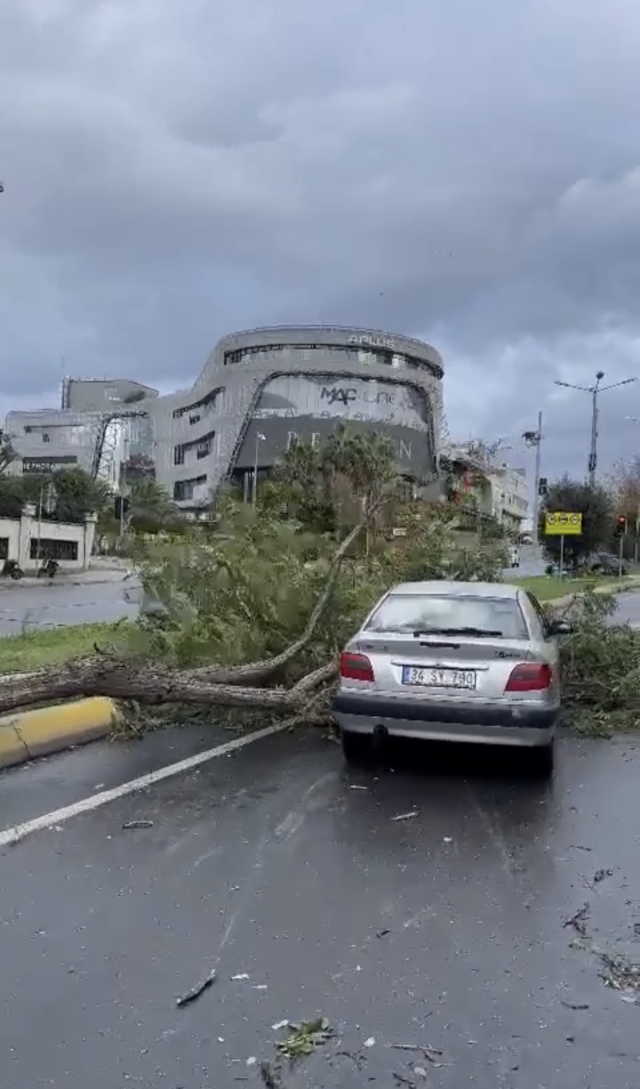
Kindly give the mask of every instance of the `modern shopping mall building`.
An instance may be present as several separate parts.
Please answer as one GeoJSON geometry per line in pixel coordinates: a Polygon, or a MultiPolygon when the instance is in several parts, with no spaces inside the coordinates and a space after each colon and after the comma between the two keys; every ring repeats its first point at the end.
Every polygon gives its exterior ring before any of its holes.
{"type": "Polygon", "coordinates": [[[6,424],[19,456],[15,471],[43,472],[74,464],[119,484],[122,465],[126,465],[126,479],[153,475],[183,508],[197,508],[225,480],[241,481],[247,489],[257,463],[259,475],[266,472],[296,438],[319,443],[342,421],[357,429],[387,434],[393,441],[400,473],[419,484],[435,479],[441,434],[443,362],[437,350],[413,338],[368,329],[321,326],[265,327],[229,335],[218,342],[192,389],[165,396],[132,380],[65,379],[61,408],[9,413],[6,424]]]}

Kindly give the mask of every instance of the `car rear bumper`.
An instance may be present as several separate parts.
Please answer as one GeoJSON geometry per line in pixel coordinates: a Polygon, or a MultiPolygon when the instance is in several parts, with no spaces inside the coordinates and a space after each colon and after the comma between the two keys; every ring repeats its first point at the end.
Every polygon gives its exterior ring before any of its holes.
{"type": "Polygon", "coordinates": [[[516,707],[497,707],[484,704],[480,706],[461,702],[442,703],[410,699],[378,697],[364,694],[342,692],[335,695],[333,702],[333,715],[344,731],[365,734],[372,733],[381,727],[390,735],[428,740],[436,740],[532,747],[549,745],[554,738],[560,708],[516,707]]]}

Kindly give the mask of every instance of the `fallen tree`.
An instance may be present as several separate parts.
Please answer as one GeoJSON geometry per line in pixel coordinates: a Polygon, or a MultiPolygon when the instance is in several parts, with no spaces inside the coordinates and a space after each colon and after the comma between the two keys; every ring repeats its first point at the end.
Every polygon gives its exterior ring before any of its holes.
{"type": "Polygon", "coordinates": [[[253,509],[226,496],[219,501],[213,526],[197,526],[173,541],[137,542],[135,557],[145,589],[163,603],[164,615],[159,623],[138,623],[108,647],[96,647],[96,655],[0,685],[0,713],[88,696],[104,696],[145,706],[184,705],[318,719],[327,716],[340,649],[381,594],[393,583],[418,578],[492,578],[505,560],[494,543],[465,552],[454,541],[455,524],[421,504],[398,498],[398,483],[389,442],[376,436],[352,436],[340,431],[322,452],[297,449],[268,489],[268,505],[253,509]],[[331,509],[331,530],[315,523],[319,510],[325,519],[331,509]],[[388,519],[403,529],[404,537],[391,538],[388,519]],[[305,522],[297,505],[302,490],[305,522]],[[315,487],[320,498],[312,502],[315,487]]]}

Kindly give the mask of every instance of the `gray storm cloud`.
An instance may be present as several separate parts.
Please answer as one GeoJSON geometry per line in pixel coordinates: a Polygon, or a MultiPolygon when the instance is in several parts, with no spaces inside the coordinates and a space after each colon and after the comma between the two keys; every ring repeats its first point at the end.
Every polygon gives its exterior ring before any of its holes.
{"type": "MultiPolygon", "coordinates": [[[[90,0],[23,0],[0,6],[0,179],[0,264],[2,268],[0,409],[52,400],[64,369],[89,376],[117,371],[166,388],[188,384],[217,338],[231,329],[272,322],[332,321],[381,327],[429,338],[445,353],[448,420],[457,434],[518,432],[541,406],[549,420],[549,455],[555,463],[582,468],[588,407],[581,395],[557,397],[553,378],[586,383],[600,365],[615,380],[637,372],[640,273],[640,116],[636,106],[640,52],[636,8],[623,0],[497,2],[345,0],[310,6],[287,0],[94,2],[90,0]]],[[[640,412],[640,389],[623,397],[603,404],[603,459],[634,449],[636,432],[620,422],[640,412]]]]}

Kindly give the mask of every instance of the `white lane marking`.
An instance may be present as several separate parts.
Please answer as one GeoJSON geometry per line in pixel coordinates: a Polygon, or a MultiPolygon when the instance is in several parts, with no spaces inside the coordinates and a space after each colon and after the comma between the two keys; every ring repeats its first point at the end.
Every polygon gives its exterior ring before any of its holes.
{"type": "Polygon", "coordinates": [[[0,848],[17,843],[32,833],[56,826],[80,814],[96,809],[130,794],[140,791],[171,777],[192,769],[211,760],[239,750],[259,740],[276,734],[290,727],[284,722],[263,729],[233,740],[125,783],[113,789],[107,790],[40,817],[6,829],[0,832],[0,848]]]}

